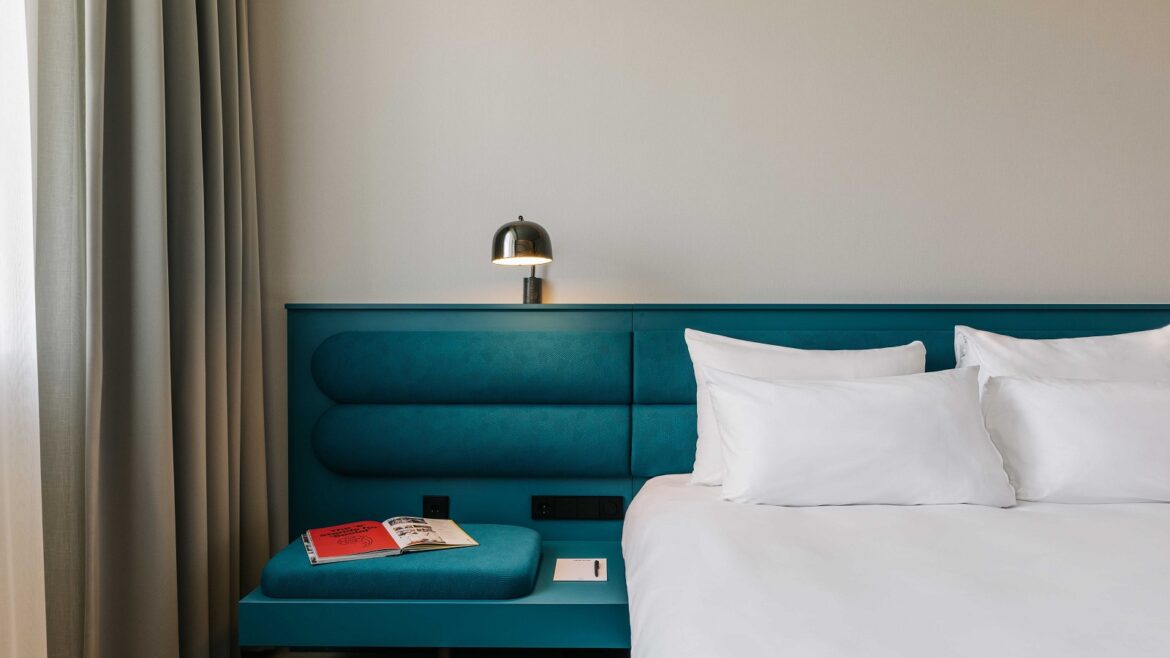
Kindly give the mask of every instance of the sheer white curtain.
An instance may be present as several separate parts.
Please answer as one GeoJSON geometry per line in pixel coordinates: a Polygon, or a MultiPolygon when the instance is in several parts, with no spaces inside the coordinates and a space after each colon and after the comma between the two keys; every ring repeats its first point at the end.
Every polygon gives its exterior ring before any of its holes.
{"type": "Polygon", "coordinates": [[[45,594],[42,531],[35,309],[33,182],[28,45],[24,2],[4,2],[0,4],[0,85],[5,97],[0,103],[0,655],[39,658],[46,656],[45,594]]]}

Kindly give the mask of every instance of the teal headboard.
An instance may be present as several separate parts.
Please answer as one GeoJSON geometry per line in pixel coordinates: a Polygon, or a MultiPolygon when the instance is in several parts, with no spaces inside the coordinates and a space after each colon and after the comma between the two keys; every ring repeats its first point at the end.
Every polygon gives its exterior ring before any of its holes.
{"type": "Polygon", "coordinates": [[[691,470],[695,441],[694,378],[681,331],[688,327],[774,344],[823,349],[881,347],[922,340],[928,348],[928,369],[953,367],[952,328],[957,323],[1024,337],[1067,337],[1136,331],[1170,324],[1170,305],[1048,306],[864,305],[290,305],[288,311],[290,531],[351,520],[420,512],[422,495],[449,495],[452,517],[463,521],[506,523],[536,527],[546,539],[612,539],[620,536],[620,521],[532,521],[532,495],[603,495],[630,498],[647,477],[691,470]]]}

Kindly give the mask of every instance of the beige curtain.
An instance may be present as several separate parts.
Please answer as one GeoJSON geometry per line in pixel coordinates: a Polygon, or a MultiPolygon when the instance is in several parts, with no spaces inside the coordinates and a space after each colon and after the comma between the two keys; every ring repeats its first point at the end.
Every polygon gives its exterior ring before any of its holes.
{"type": "Polygon", "coordinates": [[[259,272],[246,1],[144,0],[42,1],[35,22],[37,61],[37,313],[40,350],[41,436],[50,656],[102,658],[233,655],[236,600],[256,582],[269,550],[261,369],[259,272]]]}

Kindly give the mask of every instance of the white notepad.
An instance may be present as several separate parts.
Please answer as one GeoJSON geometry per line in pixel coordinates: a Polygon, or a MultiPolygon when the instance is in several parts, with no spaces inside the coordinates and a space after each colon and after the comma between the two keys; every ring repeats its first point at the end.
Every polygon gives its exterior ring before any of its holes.
{"type": "Polygon", "coordinates": [[[553,577],[553,581],[591,581],[598,582],[607,581],[607,560],[603,558],[580,558],[578,559],[557,559],[553,577]]]}

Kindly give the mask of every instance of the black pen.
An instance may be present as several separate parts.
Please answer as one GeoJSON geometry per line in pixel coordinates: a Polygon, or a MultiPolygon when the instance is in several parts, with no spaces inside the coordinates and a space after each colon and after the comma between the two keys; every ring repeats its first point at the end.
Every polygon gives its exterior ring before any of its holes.
{"type": "Polygon", "coordinates": [[[599,577],[599,571],[600,565],[599,560],[595,560],[594,563],[594,572],[595,578],[599,577]]]}

